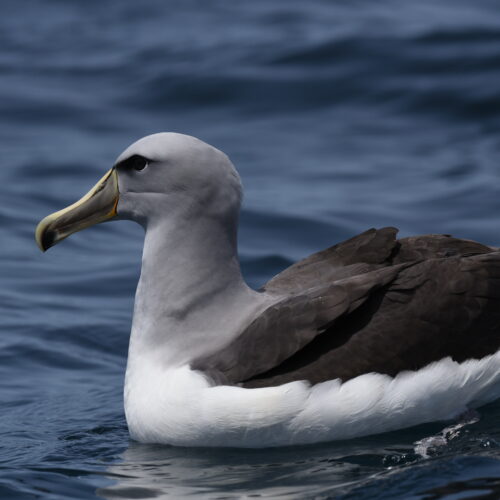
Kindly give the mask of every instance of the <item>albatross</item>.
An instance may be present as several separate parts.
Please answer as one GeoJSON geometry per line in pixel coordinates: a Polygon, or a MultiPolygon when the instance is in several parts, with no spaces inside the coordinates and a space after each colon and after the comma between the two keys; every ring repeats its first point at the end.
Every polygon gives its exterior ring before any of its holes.
{"type": "Polygon", "coordinates": [[[145,230],[142,266],[135,301],[124,388],[124,406],[130,437],[141,442],[194,446],[267,447],[346,439],[394,430],[433,421],[448,420],[500,397],[500,251],[496,248],[447,235],[427,235],[397,239],[396,228],[372,229],[301,260],[271,279],[260,290],[252,290],[242,278],[237,251],[237,232],[242,190],[240,178],[229,158],[221,151],[192,136],[165,132],[144,137],[127,148],[92,190],[76,203],[42,219],[36,230],[36,240],[42,252],[77,231],[110,219],[136,220],[145,230]]]}

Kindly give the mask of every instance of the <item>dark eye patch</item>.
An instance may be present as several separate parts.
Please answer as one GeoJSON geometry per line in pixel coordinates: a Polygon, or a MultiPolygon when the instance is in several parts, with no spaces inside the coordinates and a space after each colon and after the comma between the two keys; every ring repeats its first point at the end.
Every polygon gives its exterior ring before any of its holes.
{"type": "Polygon", "coordinates": [[[115,167],[131,170],[141,171],[145,169],[151,161],[148,159],[140,155],[134,155],[118,163],[115,167]]]}

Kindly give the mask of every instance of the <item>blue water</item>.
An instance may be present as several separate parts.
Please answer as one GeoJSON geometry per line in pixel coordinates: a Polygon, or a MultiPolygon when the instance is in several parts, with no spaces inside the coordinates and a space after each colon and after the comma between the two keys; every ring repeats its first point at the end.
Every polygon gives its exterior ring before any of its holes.
{"type": "Polygon", "coordinates": [[[0,324],[0,495],[1,499],[132,498],[250,498],[433,499],[500,498],[500,402],[481,409],[481,420],[449,435],[446,445],[428,447],[429,459],[416,452],[416,441],[438,435],[450,423],[439,423],[353,441],[292,448],[254,451],[193,449],[140,445],[129,440],[122,405],[122,388],[134,291],[139,271],[143,230],[127,222],[108,223],[75,235],[43,255],[36,248],[32,236],[38,219],[76,200],[97,180],[129,143],[148,133],[171,129],[197,136],[230,154],[246,186],[239,243],[245,276],[255,287],[295,260],[373,226],[397,225],[403,234],[446,233],[500,245],[500,8],[497,0],[343,1],[166,1],[2,0],[0,23],[0,324]]]}

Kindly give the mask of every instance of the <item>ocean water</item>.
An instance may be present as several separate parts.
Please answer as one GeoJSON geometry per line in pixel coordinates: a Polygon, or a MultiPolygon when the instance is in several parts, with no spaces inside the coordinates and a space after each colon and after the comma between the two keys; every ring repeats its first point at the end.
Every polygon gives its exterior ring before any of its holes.
{"type": "Polygon", "coordinates": [[[43,255],[34,244],[33,231],[40,218],[73,202],[90,188],[129,143],[148,133],[170,130],[197,136],[230,154],[242,177],[246,191],[239,238],[242,263],[247,282],[256,287],[299,258],[372,227],[396,225],[403,235],[444,232],[500,246],[500,14],[498,1],[305,0],[236,2],[221,1],[2,0],[0,27],[0,499],[256,498],[425,499],[500,499],[500,401],[480,410],[480,421],[456,428],[452,422],[438,423],[352,441],[272,450],[189,449],[142,445],[129,440],[122,405],[122,389],[134,291],[139,271],[143,231],[128,221],[105,224],[75,235],[43,255]]]}

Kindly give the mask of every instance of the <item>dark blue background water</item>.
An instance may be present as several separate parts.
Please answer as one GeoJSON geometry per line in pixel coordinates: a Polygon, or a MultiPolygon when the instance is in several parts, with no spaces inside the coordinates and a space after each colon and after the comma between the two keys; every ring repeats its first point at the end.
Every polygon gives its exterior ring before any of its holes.
{"type": "Polygon", "coordinates": [[[496,1],[429,0],[261,1],[132,1],[2,0],[0,22],[0,278],[0,498],[15,499],[204,497],[209,498],[270,498],[417,499],[500,498],[500,403],[481,410],[481,421],[462,429],[444,446],[430,447],[428,460],[415,453],[415,441],[438,434],[446,424],[436,424],[350,442],[274,450],[202,450],[139,445],[129,441],[122,408],[122,387],[134,290],[139,272],[142,230],[130,223],[111,223],[77,234],[43,256],[34,245],[33,234],[38,219],[78,199],[110,167],[118,153],[137,138],[156,131],[172,130],[196,135],[228,153],[241,172],[246,192],[239,243],[246,277],[255,287],[296,259],[373,226],[397,225],[404,236],[415,233],[448,233],[500,245],[500,4],[496,1]]]}

